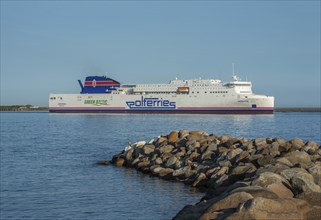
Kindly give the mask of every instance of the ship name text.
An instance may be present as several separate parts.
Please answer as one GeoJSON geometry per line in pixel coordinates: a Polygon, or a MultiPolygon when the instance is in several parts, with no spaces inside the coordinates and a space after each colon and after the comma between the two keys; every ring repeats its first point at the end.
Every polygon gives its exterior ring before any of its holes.
{"type": "Polygon", "coordinates": [[[98,106],[103,105],[108,105],[107,100],[84,100],[84,104],[89,104],[98,106]]]}
{"type": "Polygon", "coordinates": [[[140,100],[130,101],[125,102],[130,109],[139,108],[176,108],[176,102],[171,102],[170,100],[159,98],[145,98],[142,96],[140,100]]]}

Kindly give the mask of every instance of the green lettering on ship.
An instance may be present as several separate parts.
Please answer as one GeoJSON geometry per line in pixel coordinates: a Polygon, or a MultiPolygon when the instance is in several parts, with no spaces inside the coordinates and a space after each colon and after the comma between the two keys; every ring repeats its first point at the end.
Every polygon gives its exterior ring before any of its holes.
{"type": "Polygon", "coordinates": [[[108,105],[107,100],[84,100],[84,104],[93,105],[99,106],[104,105],[108,105]]]}

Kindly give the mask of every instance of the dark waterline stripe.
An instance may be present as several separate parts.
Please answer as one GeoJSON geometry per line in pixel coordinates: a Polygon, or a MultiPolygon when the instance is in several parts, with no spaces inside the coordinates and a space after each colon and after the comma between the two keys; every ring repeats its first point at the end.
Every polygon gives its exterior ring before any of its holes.
{"type": "Polygon", "coordinates": [[[49,112],[54,113],[130,113],[128,114],[133,113],[154,114],[273,114],[274,110],[220,110],[155,110],[143,110],[139,109],[125,110],[101,110],[93,109],[95,110],[85,109],[87,110],[81,109],[76,110],[74,109],[63,109],[59,110],[55,109],[49,109],[49,112]]]}

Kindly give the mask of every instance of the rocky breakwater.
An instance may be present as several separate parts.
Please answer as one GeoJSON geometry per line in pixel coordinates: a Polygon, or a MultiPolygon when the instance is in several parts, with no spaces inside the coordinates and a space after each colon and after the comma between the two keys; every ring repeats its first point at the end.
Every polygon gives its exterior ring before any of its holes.
{"type": "Polygon", "coordinates": [[[168,135],[159,137],[149,142],[141,141],[126,147],[124,151],[114,156],[111,163],[117,166],[122,166],[134,168],[142,172],[168,180],[179,181],[198,188],[206,193],[199,203],[185,206],[173,219],[203,219],[243,219],[321,219],[321,147],[315,142],[311,141],[305,142],[300,139],[287,140],[279,138],[258,138],[250,140],[225,136],[218,137],[213,134],[208,134],[202,131],[192,131],[182,130],[172,132],[168,135]]]}

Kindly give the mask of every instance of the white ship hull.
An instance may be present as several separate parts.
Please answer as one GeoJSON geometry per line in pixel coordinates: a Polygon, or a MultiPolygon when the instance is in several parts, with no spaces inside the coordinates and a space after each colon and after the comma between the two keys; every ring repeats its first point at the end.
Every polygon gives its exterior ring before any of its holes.
{"type": "Polygon", "coordinates": [[[263,114],[271,114],[274,110],[274,97],[264,97],[256,95],[246,98],[224,97],[220,97],[205,95],[201,97],[184,95],[168,96],[160,95],[156,96],[128,95],[94,94],[55,94],[54,96],[59,98],[55,102],[51,102],[49,108],[49,112],[73,112],[114,113],[184,113],[188,114],[195,113],[202,113],[207,114],[218,113],[263,114]]]}
{"type": "MultiPolygon", "coordinates": [[[[274,111],[274,97],[270,96],[260,95],[253,94],[251,89],[252,85],[250,82],[242,82],[237,80],[224,85],[220,80],[176,80],[172,81],[168,84],[154,84],[132,85],[119,86],[111,92],[98,94],[50,94],[49,101],[49,112],[66,113],[84,112],[101,113],[149,113],[200,114],[272,114],[274,111]]],[[[97,82],[93,81],[93,87],[97,86],[97,82]]],[[[92,84],[86,82],[89,86],[92,84]]]]}

